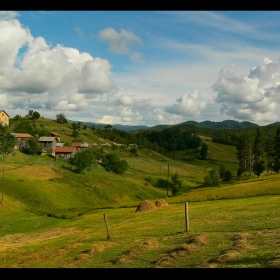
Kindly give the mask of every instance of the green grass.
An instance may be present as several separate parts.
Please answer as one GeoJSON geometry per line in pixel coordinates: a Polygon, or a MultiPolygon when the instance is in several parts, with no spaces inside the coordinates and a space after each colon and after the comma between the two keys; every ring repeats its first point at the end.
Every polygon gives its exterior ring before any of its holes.
{"type": "MultiPolygon", "coordinates": [[[[0,162],[0,169],[4,168],[4,176],[2,180],[4,204],[0,204],[0,268],[7,268],[134,268],[150,268],[154,267],[187,268],[213,267],[222,268],[259,268],[280,267],[280,250],[279,246],[280,226],[279,209],[280,199],[280,174],[263,172],[260,177],[245,176],[239,181],[235,181],[216,187],[209,188],[203,186],[203,179],[212,168],[218,170],[221,163],[234,173],[237,169],[236,151],[233,147],[213,143],[204,138],[207,143],[211,158],[205,161],[197,159],[190,161],[182,160],[186,156],[185,151],[176,151],[177,159],[170,158],[169,171],[169,180],[176,171],[183,180],[182,193],[173,197],[170,188],[167,198],[168,158],[155,152],[144,149],[138,149],[138,156],[131,156],[129,152],[116,151],[121,158],[127,160],[130,168],[121,176],[105,171],[103,167],[96,163],[84,174],[78,174],[71,171],[67,162],[62,160],[55,161],[51,156],[32,157],[15,150],[12,154],[8,155],[5,162],[0,162]],[[169,205],[144,212],[136,212],[136,208],[144,199],[154,202],[159,199],[164,199],[169,205]],[[185,214],[184,207],[188,201],[189,224],[190,228],[186,232],[185,214]],[[106,214],[110,235],[108,239],[104,218],[106,214]]],[[[64,133],[63,139],[72,142],[70,124],[63,125],[40,117],[39,121],[52,130],[64,133]]],[[[106,140],[100,139],[89,130],[83,136],[88,142],[96,140],[103,144],[106,140]]],[[[106,147],[105,152],[111,152],[111,147],[106,147]]]]}

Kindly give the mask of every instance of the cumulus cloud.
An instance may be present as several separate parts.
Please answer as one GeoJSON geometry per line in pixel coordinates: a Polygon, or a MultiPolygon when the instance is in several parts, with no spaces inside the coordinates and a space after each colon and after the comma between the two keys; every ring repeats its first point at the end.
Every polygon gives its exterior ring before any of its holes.
{"type": "Polygon", "coordinates": [[[8,104],[9,108],[23,108],[28,107],[37,108],[50,108],[54,110],[81,110],[88,107],[89,101],[105,94],[112,93],[116,88],[111,72],[112,66],[108,60],[97,57],[95,58],[88,54],[73,48],[65,47],[59,44],[52,48],[41,36],[34,38],[28,28],[23,27],[17,19],[13,19],[17,13],[6,13],[5,15],[12,19],[3,19],[3,11],[0,15],[0,88],[2,104],[8,104]]]}
{"type": "Polygon", "coordinates": [[[0,11],[0,21],[1,19],[5,20],[12,19],[20,15],[16,12],[14,11],[0,11]]]}
{"type": "Polygon", "coordinates": [[[170,106],[165,109],[166,112],[173,114],[181,115],[186,117],[199,116],[201,112],[206,106],[206,102],[202,100],[201,93],[197,90],[195,90],[189,94],[188,93],[184,93],[182,97],[176,100],[178,102],[170,106]]]}
{"type": "Polygon", "coordinates": [[[99,32],[99,39],[100,41],[108,43],[110,47],[110,50],[117,54],[126,54],[130,52],[130,46],[134,43],[144,44],[140,37],[136,36],[133,32],[123,29],[118,33],[115,29],[111,28],[105,28],[105,29],[99,32]]]}
{"type": "Polygon", "coordinates": [[[175,114],[171,114],[167,112],[164,109],[160,108],[155,108],[151,114],[150,115],[151,119],[153,119],[154,120],[156,124],[166,124],[171,125],[176,124],[182,122],[183,118],[181,115],[175,114]]]}
{"type": "Polygon", "coordinates": [[[262,62],[256,67],[252,67],[248,76],[237,77],[236,72],[236,67],[235,63],[232,63],[223,68],[220,72],[218,79],[212,87],[212,88],[217,94],[215,98],[215,101],[222,104],[221,109],[221,113],[231,116],[237,119],[258,122],[272,122],[277,120],[277,110],[279,109],[280,101],[280,61],[274,63],[268,58],[264,58],[262,62]]]}

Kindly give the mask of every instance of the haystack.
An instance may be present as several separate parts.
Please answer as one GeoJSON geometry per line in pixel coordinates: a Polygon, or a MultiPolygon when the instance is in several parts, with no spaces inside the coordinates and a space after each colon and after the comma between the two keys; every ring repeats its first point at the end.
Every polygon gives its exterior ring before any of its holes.
{"type": "Polygon", "coordinates": [[[160,199],[156,201],[155,204],[157,207],[168,206],[168,204],[164,199],[160,199]]]}
{"type": "Polygon", "coordinates": [[[145,200],[141,202],[137,207],[135,212],[149,211],[152,210],[156,209],[156,205],[152,202],[148,200],[145,200]]]}

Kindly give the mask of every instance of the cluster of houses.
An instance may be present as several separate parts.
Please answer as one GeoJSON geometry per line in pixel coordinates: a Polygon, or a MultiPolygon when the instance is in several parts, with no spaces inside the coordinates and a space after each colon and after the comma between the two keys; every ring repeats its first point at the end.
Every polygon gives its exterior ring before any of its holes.
{"type": "MultiPolygon", "coordinates": [[[[91,146],[90,144],[81,142],[73,142],[71,146],[64,146],[64,143],[60,142],[60,133],[53,131],[50,136],[41,136],[38,140],[41,146],[42,146],[42,150],[41,155],[44,155],[48,153],[57,158],[68,159],[74,156],[78,152],[82,150],[91,146]]],[[[14,147],[14,149],[22,150],[29,138],[34,136],[26,133],[10,133],[17,138],[16,144],[14,147]]],[[[4,110],[0,110],[0,125],[9,125],[9,116],[4,110]]]]}

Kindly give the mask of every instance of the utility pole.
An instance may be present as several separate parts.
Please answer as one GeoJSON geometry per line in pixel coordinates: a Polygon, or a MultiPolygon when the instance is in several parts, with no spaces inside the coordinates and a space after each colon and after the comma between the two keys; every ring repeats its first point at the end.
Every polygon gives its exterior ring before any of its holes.
{"type": "Polygon", "coordinates": [[[171,160],[168,160],[168,172],[167,185],[167,197],[168,199],[168,195],[169,183],[169,161],[171,160]]]}
{"type": "Polygon", "coordinates": [[[4,166],[2,169],[2,205],[4,205],[4,166]]]}

